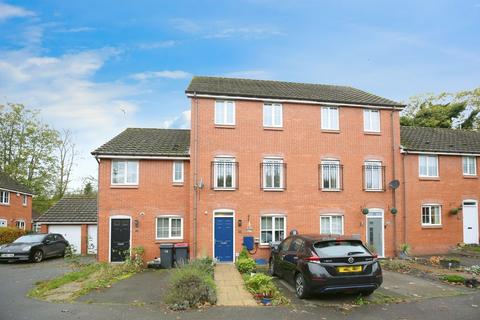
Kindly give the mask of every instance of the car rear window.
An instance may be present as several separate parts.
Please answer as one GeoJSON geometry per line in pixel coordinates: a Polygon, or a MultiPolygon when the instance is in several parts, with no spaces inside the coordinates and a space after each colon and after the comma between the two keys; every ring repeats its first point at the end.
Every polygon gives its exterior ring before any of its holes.
{"type": "Polygon", "coordinates": [[[337,257],[359,255],[371,255],[366,249],[360,242],[356,241],[322,241],[314,244],[314,248],[316,253],[319,257],[337,257]]]}

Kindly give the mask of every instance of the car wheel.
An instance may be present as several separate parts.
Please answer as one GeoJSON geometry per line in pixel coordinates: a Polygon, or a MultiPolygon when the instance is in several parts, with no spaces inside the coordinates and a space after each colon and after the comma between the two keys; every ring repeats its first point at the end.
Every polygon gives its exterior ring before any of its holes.
{"type": "Polygon", "coordinates": [[[369,296],[375,291],[373,290],[364,290],[366,291],[361,291],[361,295],[364,296],[369,296]]]}
{"type": "Polygon", "coordinates": [[[44,255],[42,251],[40,250],[38,250],[34,252],[32,256],[32,261],[36,263],[38,263],[42,261],[44,257],[44,255]]]}
{"type": "Polygon", "coordinates": [[[274,259],[271,259],[269,263],[269,267],[268,271],[269,275],[274,276],[276,276],[277,275],[275,271],[275,266],[274,259]]]}
{"type": "Polygon", "coordinates": [[[295,289],[297,297],[301,299],[304,299],[308,297],[308,289],[305,280],[304,276],[300,273],[298,273],[295,278],[295,289]]]}

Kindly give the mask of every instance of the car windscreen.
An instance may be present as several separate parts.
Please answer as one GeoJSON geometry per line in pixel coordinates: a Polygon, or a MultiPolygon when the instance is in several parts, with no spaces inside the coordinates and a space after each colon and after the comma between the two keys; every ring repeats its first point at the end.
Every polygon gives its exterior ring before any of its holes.
{"type": "Polygon", "coordinates": [[[371,255],[362,244],[361,242],[355,241],[321,241],[315,243],[314,247],[316,254],[320,257],[338,257],[360,255],[371,255]]]}
{"type": "Polygon", "coordinates": [[[27,236],[22,236],[18,238],[13,242],[15,243],[31,243],[42,242],[45,237],[45,235],[25,235],[27,236]]]}

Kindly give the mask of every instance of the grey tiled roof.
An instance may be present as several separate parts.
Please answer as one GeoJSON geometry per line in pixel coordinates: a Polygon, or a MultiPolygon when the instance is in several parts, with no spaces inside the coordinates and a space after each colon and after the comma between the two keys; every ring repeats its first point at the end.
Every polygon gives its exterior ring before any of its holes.
{"type": "Polygon", "coordinates": [[[371,94],[355,88],[343,86],[303,83],[285,82],[277,81],[214,77],[194,76],[185,93],[190,93],[218,95],[281,99],[304,100],[319,102],[343,103],[378,106],[389,106],[404,107],[400,103],[371,94]]]}
{"type": "Polygon", "coordinates": [[[190,134],[190,130],[182,129],[167,129],[145,128],[128,128],[103,145],[92,152],[93,155],[122,155],[145,156],[189,156],[190,134]]]}
{"type": "Polygon", "coordinates": [[[36,222],[45,223],[79,223],[84,222],[97,223],[97,199],[88,197],[65,197],[60,200],[46,212],[34,221],[36,222]]]}
{"type": "Polygon", "coordinates": [[[5,173],[1,171],[0,172],[0,189],[4,189],[19,192],[19,193],[32,194],[32,191],[5,173]]]}
{"type": "Polygon", "coordinates": [[[480,154],[480,132],[462,130],[438,128],[416,127],[401,127],[401,143],[404,149],[412,151],[426,151],[452,153],[465,153],[480,154]]]}

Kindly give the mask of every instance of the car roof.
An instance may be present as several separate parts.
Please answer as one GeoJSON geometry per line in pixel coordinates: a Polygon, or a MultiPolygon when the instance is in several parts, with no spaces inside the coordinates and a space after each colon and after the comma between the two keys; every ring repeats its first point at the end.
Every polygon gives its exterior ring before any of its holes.
{"type": "Polygon", "coordinates": [[[362,242],[360,241],[362,240],[357,237],[350,236],[346,235],[340,235],[320,234],[297,234],[296,236],[306,240],[309,241],[339,241],[355,241],[362,242]]]}

